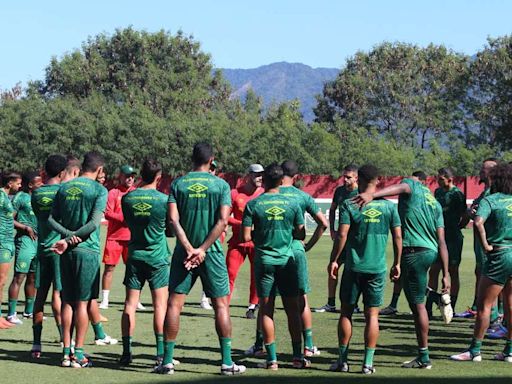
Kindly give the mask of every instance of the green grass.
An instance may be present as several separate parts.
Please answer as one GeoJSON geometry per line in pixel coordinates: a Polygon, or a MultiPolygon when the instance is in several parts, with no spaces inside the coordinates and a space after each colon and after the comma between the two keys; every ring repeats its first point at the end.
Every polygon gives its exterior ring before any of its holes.
{"type": "MultiPolygon", "coordinates": [[[[413,371],[400,369],[400,363],[416,355],[416,343],[412,321],[403,295],[399,303],[400,316],[381,318],[381,333],[375,359],[377,374],[369,378],[356,373],[344,374],[328,372],[328,366],[337,356],[337,340],[336,329],[338,315],[330,313],[314,314],[314,339],[323,354],[313,360],[313,368],[306,371],[293,370],[290,366],[291,345],[282,308],[278,306],[276,317],[277,343],[281,364],[278,372],[269,372],[256,368],[257,359],[243,359],[243,351],[253,343],[255,321],[244,318],[248,289],[248,262],[241,269],[232,303],[233,343],[235,359],[244,362],[249,368],[246,375],[231,379],[219,377],[219,354],[212,313],[198,308],[201,286],[196,285],[190,295],[182,317],[176,357],[182,361],[174,376],[157,376],[149,373],[155,354],[151,311],[138,312],[136,330],[134,336],[134,364],[121,370],[117,362],[123,346],[100,347],[86,344],[86,351],[92,355],[95,368],[79,370],[59,368],[61,349],[57,343],[58,335],[51,316],[43,325],[43,357],[37,361],[31,360],[29,355],[32,339],[31,321],[13,329],[0,331],[0,383],[62,383],[67,381],[88,383],[135,383],[180,381],[204,383],[232,380],[249,383],[296,382],[332,383],[341,381],[352,383],[366,382],[421,383],[496,383],[512,383],[512,365],[491,360],[493,354],[501,350],[504,341],[484,341],[483,363],[455,363],[447,360],[448,356],[467,347],[471,337],[471,320],[456,319],[447,327],[438,319],[431,323],[430,348],[434,366],[432,370],[413,371]]],[[[310,302],[313,307],[323,305],[326,300],[326,266],[331,245],[330,240],[325,236],[309,254],[311,287],[310,302]]],[[[106,333],[120,339],[120,320],[124,296],[122,281],[124,268],[121,264],[116,272],[111,297],[111,308],[102,313],[110,319],[105,325],[106,333]]],[[[462,288],[458,303],[458,311],[472,302],[474,279],[473,270],[472,235],[467,230],[461,269],[462,288]]],[[[363,315],[354,315],[354,333],[350,349],[351,367],[355,373],[359,370],[363,353],[363,315]]],[[[146,287],[142,294],[142,302],[150,308],[150,291],[146,287]]],[[[389,302],[392,287],[390,283],[386,289],[385,305],[389,302]]],[[[90,328],[87,339],[92,343],[93,333],[90,328]]],[[[17,312],[24,310],[21,303],[17,312]]]]}

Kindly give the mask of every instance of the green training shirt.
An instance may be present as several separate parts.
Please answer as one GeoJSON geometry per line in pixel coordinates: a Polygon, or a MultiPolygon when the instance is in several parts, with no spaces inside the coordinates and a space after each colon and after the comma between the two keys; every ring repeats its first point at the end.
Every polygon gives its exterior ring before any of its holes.
{"type": "Polygon", "coordinates": [[[31,204],[37,223],[38,245],[38,256],[45,256],[52,255],[54,251],[50,251],[50,247],[56,242],[61,239],[61,236],[50,228],[48,224],[48,218],[52,210],[54,199],[60,187],[60,184],[53,184],[49,185],[44,185],[35,190],[32,194],[31,199],[31,204]]]}
{"type": "Polygon", "coordinates": [[[442,188],[436,189],[434,194],[436,199],[440,204],[442,208],[445,228],[445,232],[446,240],[448,241],[462,238],[462,233],[459,227],[460,219],[467,209],[466,200],[465,196],[459,188],[454,186],[449,190],[447,191],[442,188]]]}
{"type": "Polygon", "coordinates": [[[376,274],[387,271],[386,258],[386,250],[390,229],[401,226],[401,223],[396,204],[390,201],[383,199],[376,199],[362,208],[354,204],[350,201],[345,201],[342,205],[340,215],[340,225],[345,224],[350,226],[346,246],[347,250],[346,267],[355,272],[376,274]]]}
{"type": "MultiPolygon", "coordinates": [[[[478,233],[475,226],[473,226],[473,247],[475,254],[479,255],[483,255],[484,253],[483,249],[480,242],[478,238],[478,233]]],[[[485,188],[481,193],[473,202],[471,206],[473,208],[477,210],[478,212],[479,205],[482,200],[486,197],[490,195],[490,188],[485,188]]]]}
{"type": "Polygon", "coordinates": [[[494,193],[482,199],[479,204],[478,210],[476,215],[482,217],[485,221],[484,225],[486,233],[487,240],[491,245],[496,246],[508,247],[512,246],[512,195],[509,195],[501,193],[494,193]]]}
{"type": "MultiPolygon", "coordinates": [[[[306,212],[313,217],[319,212],[319,208],[313,198],[307,193],[293,186],[281,186],[280,189],[280,194],[288,197],[296,201],[299,205],[303,218],[306,212]]],[[[298,240],[294,240],[292,244],[292,249],[304,249],[303,242],[298,240]]]]}
{"type": "MultiPolygon", "coordinates": [[[[220,218],[220,206],[231,206],[231,199],[230,188],[227,182],[207,172],[191,172],[177,179],[172,183],[168,203],[176,203],[180,217],[180,223],[183,228],[188,239],[193,247],[199,247],[206,239],[208,235],[220,218]]],[[[222,252],[222,246],[218,238],[206,252],[222,252]]],[[[176,248],[184,248],[178,240],[176,248]]]]}
{"type": "Polygon", "coordinates": [[[351,191],[347,189],[345,185],[343,185],[336,188],[333,197],[333,203],[338,207],[340,207],[343,202],[348,199],[350,199],[354,197],[359,193],[357,187],[355,190],[351,191]]]}
{"type": "Polygon", "coordinates": [[[265,193],[247,203],[244,213],[242,224],[243,227],[254,227],[252,239],[255,246],[256,261],[268,265],[285,265],[290,257],[293,257],[292,243],[293,239],[293,232],[296,226],[304,225],[304,216],[299,205],[295,200],[280,193],[265,193]]]}
{"type": "Polygon", "coordinates": [[[26,225],[30,227],[37,232],[37,220],[33,211],[31,203],[31,195],[28,193],[22,191],[17,193],[14,197],[12,201],[13,207],[16,212],[16,220],[20,223],[26,225]]]}
{"type": "Polygon", "coordinates": [[[404,247],[422,247],[437,251],[438,249],[437,228],[444,228],[444,223],[442,209],[440,205],[432,194],[429,189],[419,182],[411,179],[405,179],[401,182],[410,186],[411,191],[410,195],[405,193],[399,196],[398,210],[402,225],[404,247]]]}
{"type": "MultiPolygon", "coordinates": [[[[104,212],[106,206],[108,190],[96,181],[85,177],[79,177],[61,185],[55,197],[52,213],[52,215],[62,226],[71,231],[76,231],[87,223],[94,211],[104,212]]],[[[88,237],[78,244],[77,248],[81,248],[99,252],[100,248],[100,225],[88,237]]]]}
{"type": "Polygon", "coordinates": [[[165,194],[153,189],[138,188],[123,196],[121,204],[125,222],[130,230],[131,235],[128,250],[129,259],[138,260],[143,261],[150,265],[155,266],[161,265],[168,262],[170,254],[165,233],[168,208],[168,196],[165,194]]]}
{"type": "Polygon", "coordinates": [[[14,217],[13,219],[14,209],[12,203],[8,196],[3,189],[0,192],[0,248],[7,249],[13,252],[14,250],[14,238],[15,234],[14,225],[14,217]]]}

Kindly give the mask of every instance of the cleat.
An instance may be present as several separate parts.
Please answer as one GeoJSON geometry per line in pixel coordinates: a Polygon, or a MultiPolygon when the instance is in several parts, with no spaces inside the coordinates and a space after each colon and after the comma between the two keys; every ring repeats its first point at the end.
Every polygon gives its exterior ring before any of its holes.
{"type": "Polygon", "coordinates": [[[174,374],[174,365],[171,363],[165,365],[161,364],[154,370],[154,373],[161,374],[165,374],[169,375],[174,374]]]}
{"type": "Polygon", "coordinates": [[[84,357],[82,360],[79,360],[75,358],[71,359],[71,367],[74,368],[88,368],[92,367],[92,363],[89,359],[88,357],[84,357]]]}
{"type": "Polygon", "coordinates": [[[314,309],[314,312],[321,313],[328,312],[332,312],[330,313],[336,312],[336,307],[334,306],[328,305],[330,304],[325,304],[325,305],[319,308],[314,309]]]}
{"type": "Polygon", "coordinates": [[[256,345],[252,345],[251,347],[244,352],[245,357],[246,356],[261,357],[266,355],[266,352],[264,348],[262,347],[257,347],[256,345]]]}
{"type": "Polygon", "coordinates": [[[384,316],[396,315],[398,312],[396,308],[389,306],[387,306],[379,311],[379,315],[386,315],[384,316]]]}
{"type": "Polygon", "coordinates": [[[99,309],[101,309],[105,310],[109,308],[109,304],[108,302],[104,302],[102,301],[99,305],[99,309]]]}
{"type": "Polygon", "coordinates": [[[61,367],[71,367],[71,357],[69,355],[65,355],[61,360],[61,367]]]}
{"type": "Polygon", "coordinates": [[[152,372],[156,374],[159,366],[162,365],[163,360],[163,356],[157,356],[154,364],[152,372]]]}
{"type": "Polygon", "coordinates": [[[23,323],[23,321],[17,317],[17,313],[12,314],[14,315],[7,316],[7,321],[12,324],[17,325],[22,325],[23,323]]]}
{"type": "Polygon", "coordinates": [[[273,360],[274,361],[267,361],[258,363],[257,366],[259,368],[267,369],[268,370],[277,371],[278,369],[278,365],[277,361],[273,360]]]}
{"type": "Polygon", "coordinates": [[[363,365],[361,373],[364,374],[371,375],[369,374],[374,374],[376,371],[376,369],[372,366],[363,365]]]}
{"type": "Polygon", "coordinates": [[[317,347],[316,346],[310,347],[312,348],[306,347],[304,349],[304,356],[306,357],[319,356],[321,353],[317,347]]]}
{"type": "Polygon", "coordinates": [[[499,323],[497,323],[492,325],[487,329],[486,334],[487,338],[492,339],[498,339],[505,338],[507,335],[508,331],[506,327],[499,323]]]}
{"type": "Polygon", "coordinates": [[[125,366],[127,366],[132,363],[133,360],[132,355],[131,353],[123,353],[119,361],[119,364],[125,366]]]}
{"type": "Polygon", "coordinates": [[[504,361],[510,363],[512,363],[512,354],[505,355],[505,353],[501,352],[494,356],[494,360],[500,361],[504,361]]]}
{"type": "Polygon", "coordinates": [[[31,351],[30,351],[32,359],[39,359],[41,356],[41,345],[33,345],[31,351]]]}
{"type": "Polygon", "coordinates": [[[23,318],[28,319],[32,319],[33,317],[33,313],[29,313],[23,312],[23,318]]]}
{"type": "Polygon", "coordinates": [[[349,372],[349,366],[347,362],[341,362],[337,360],[337,361],[332,364],[331,365],[329,368],[330,371],[337,372],[349,372]]]}
{"type": "Polygon", "coordinates": [[[146,308],[142,305],[143,304],[139,302],[137,305],[137,310],[146,310],[146,308]]]}
{"type": "Polygon", "coordinates": [[[95,344],[99,346],[114,345],[118,343],[118,340],[111,337],[107,335],[104,335],[106,336],[102,339],[95,339],[95,344]]]}
{"type": "Polygon", "coordinates": [[[451,305],[451,299],[449,294],[442,294],[440,298],[439,306],[438,306],[445,324],[449,324],[452,321],[453,317],[453,309],[451,305]]]}
{"type": "Polygon", "coordinates": [[[243,365],[238,365],[234,363],[231,366],[223,364],[221,366],[221,375],[237,375],[242,374],[246,371],[246,367],[243,365]]]}
{"type": "Polygon", "coordinates": [[[201,300],[200,305],[201,308],[205,310],[213,310],[213,308],[209,302],[208,299],[204,299],[206,300],[201,300]]]}
{"type": "Polygon", "coordinates": [[[303,357],[301,358],[294,358],[292,363],[292,367],[296,369],[303,369],[310,368],[311,366],[311,361],[303,357]]]}
{"type": "Polygon", "coordinates": [[[416,358],[416,359],[409,361],[404,362],[401,366],[403,368],[423,369],[430,369],[432,368],[432,364],[430,360],[426,362],[421,362],[419,358],[416,358]]]}
{"type": "Polygon", "coordinates": [[[255,309],[249,309],[247,310],[245,315],[247,319],[256,319],[255,309]]]}
{"type": "Polygon", "coordinates": [[[353,312],[353,314],[359,314],[364,312],[359,306],[355,306],[353,312]]]}
{"type": "Polygon", "coordinates": [[[466,311],[458,313],[455,313],[454,316],[456,318],[472,318],[476,316],[476,311],[474,311],[470,308],[469,307],[466,311]]]}
{"type": "Polygon", "coordinates": [[[481,354],[474,355],[468,350],[464,352],[462,352],[462,353],[450,356],[450,360],[457,361],[466,361],[481,362],[482,358],[481,354]]]}

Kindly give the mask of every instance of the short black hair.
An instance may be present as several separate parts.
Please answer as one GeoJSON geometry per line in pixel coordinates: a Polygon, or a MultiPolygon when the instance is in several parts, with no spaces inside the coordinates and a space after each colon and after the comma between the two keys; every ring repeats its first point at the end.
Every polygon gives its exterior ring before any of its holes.
{"type": "Polygon", "coordinates": [[[455,176],[453,169],[449,167],[443,167],[438,170],[438,175],[443,177],[450,178],[454,178],[455,176]]]}
{"type": "Polygon", "coordinates": [[[512,195],[512,165],[505,163],[499,163],[498,165],[492,168],[489,174],[491,181],[491,193],[501,193],[505,194],[512,195]]]}
{"type": "Polygon", "coordinates": [[[358,169],[358,177],[359,181],[365,182],[368,183],[373,180],[378,178],[380,174],[380,173],[379,169],[375,166],[371,164],[365,164],[358,169]]]}
{"type": "Polygon", "coordinates": [[[153,159],[146,159],[143,164],[141,170],[141,177],[143,181],[143,182],[148,183],[148,184],[153,182],[158,174],[162,172],[162,167],[160,163],[153,159]]]}
{"type": "Polygon", "coordinates": [[[68,160],[62,155],[58,154],[54,154],[49,156],[46,161],[44,167],[46,173],[49,178],[55,177],[64,170],[67,166],[68,160]]]}
{"type": "Polygon", "coordinates": [[[208,162],[213,156],[213,150],[212,146],[208,143],[204,142],[199,142],[194,145],[192,155],[192,161],[195,166],[200,166],[208,163],[208,162]]]}
{"type": "Polygon", "coordinates": [[[93,172],[97,171],[99,167],[101,167],[105,165],[105,160],[103,156],[99,153],[95,151],[92,151],[85,154],[84,157],[82,164],[82,171],[85,172],[93,172]]]}
{"type": "Polygon", "coordinates": [[[1,177],[2,187],[6,187],[11,181],[19,179],[22,179],[22,176],[18,173],[10,171],[6,171],[8,172],[4,172],[1,177]]]}
{"type": "Polygon", "coordinates": [[[426,181],[427,179],[427,174],[424,172],[420,170],[419,170],[412,173],[412,176],[416,177],[421,181],[426,181]]]}
{"type": "Polygon", "coordinates": [[[264,183],[266,188],[275,188],[280,186],[284,174],[283,170],[281,166],[275,163],[273,163],[266,167],[264,171],[263,178],[264,183]]]}
{"type": "Polygon", "coordinates": [[[29,171],[31,172],[27,172],[22,175],[22,189],[24,192],[28,192],[29,190],[29,185],[35,178],[40,177],[41,177],[40,172],[36,171],[29,171]]]}
{"type": "Polygon", "coordinates": [[[293,177],[299,173],[298,165],[295,161],[291,160],[285,160],[281,165],[281,167],[283,171],[284,176],[293,177]]]}
{"type": "Polygon", "coordinates": [[[343,171],[348,172],[353,172],[358,173],[358,167],[354,164],[349,164],[344,167],[343,171]]]}

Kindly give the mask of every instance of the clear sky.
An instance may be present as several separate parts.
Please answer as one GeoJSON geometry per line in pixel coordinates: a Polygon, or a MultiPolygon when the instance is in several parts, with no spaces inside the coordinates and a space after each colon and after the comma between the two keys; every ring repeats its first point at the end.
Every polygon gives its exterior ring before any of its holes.
{"type": "Polygon", "coordinates": [[[180,29],[200,42],[204,51],[210,53],[215,66],[226,68],[252,68],[278,61],[299,62],[315,67],[342,67],[346,59],[359,50],[368,50],[383,40],[408,42],[424,46],[430,43],[443,44],[456,51],[472,55],[484,46],[488,36],[495,37],[512,33],[512,1],[500,0],[383,0],[379,1],[305,0],[261,0],[255,1],[233,0],[144,0],[91,0],[79,1],[25,0],[11,1],[5,0],[0,3],[0,89],[10,87],[19,81],[25,82],[44,78],[44,70],[52,56],[59,56],[80,47],[87,37],[103,32],[110,33],[117,28],[131,26],[149,31],[167,30],[174,34],[180,29]]]}

